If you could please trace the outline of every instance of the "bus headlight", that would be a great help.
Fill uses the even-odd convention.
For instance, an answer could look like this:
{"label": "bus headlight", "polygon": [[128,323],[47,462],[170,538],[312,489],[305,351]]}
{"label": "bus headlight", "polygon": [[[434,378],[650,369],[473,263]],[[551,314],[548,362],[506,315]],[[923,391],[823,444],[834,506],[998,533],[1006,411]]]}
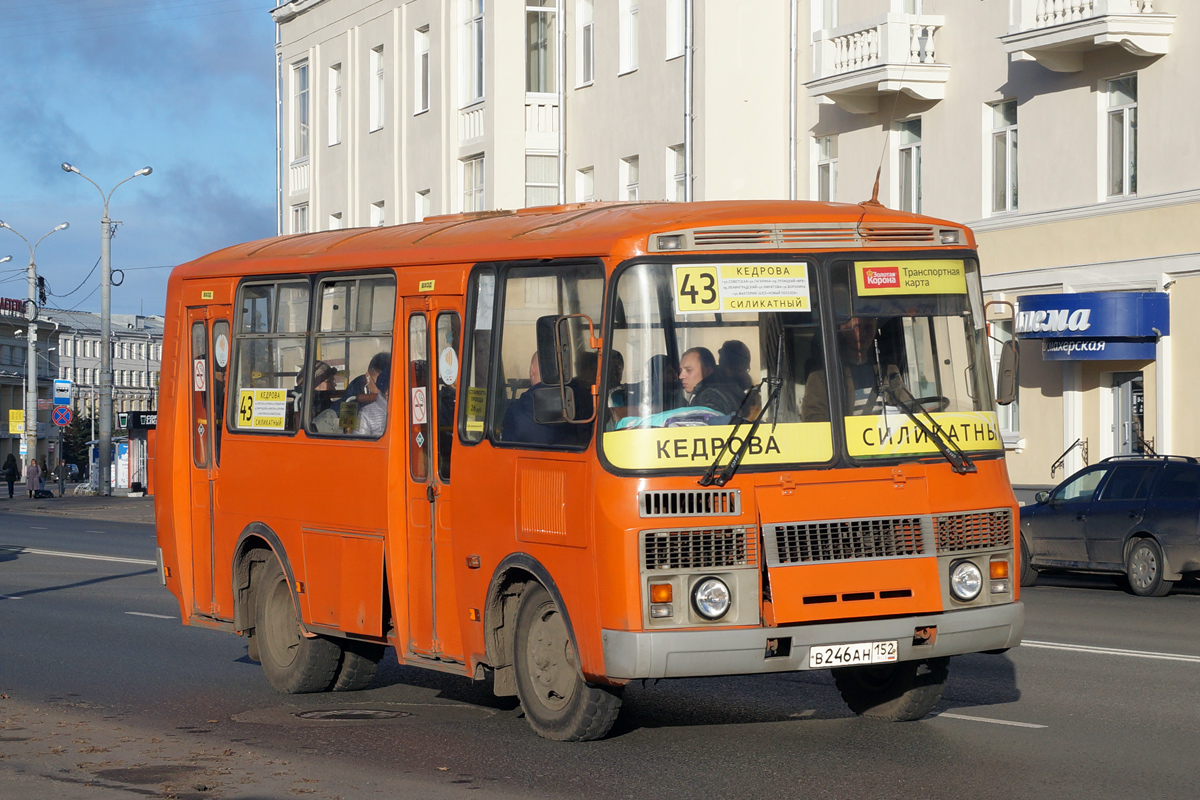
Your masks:
{"label": "bus headlight", "polygon": [[703,618],[711,621],[720,619],[729,611],[731,604],[731,591],[724,581],[715,577],[709,577],[701,580],[695,585],[692,595],[693,608]]}
{"label": "bus headlight", "polygon": [[970,561],[961,561],[951,566],[950,583],[950,591],[956,599],[965,602],[973,600],[980,594],[983,584],[981,571],[977,565]]}

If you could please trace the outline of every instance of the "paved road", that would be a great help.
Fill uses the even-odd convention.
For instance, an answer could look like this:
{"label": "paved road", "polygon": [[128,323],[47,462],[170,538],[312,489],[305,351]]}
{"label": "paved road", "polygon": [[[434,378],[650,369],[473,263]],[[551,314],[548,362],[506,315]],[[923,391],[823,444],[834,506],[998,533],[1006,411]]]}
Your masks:
{"label": "paved road", "polygon": [[[174,600],[158,583],[151,526],[8,513],[0,518],[0,746],[0,798],[234,797],[238,798],[477,797],[599,798],[750,797],[1035,798],[1196,797],[1195,755],[1200,749],[1200,636],[1200,589],[1192,585],[1164,599],[1134,599],[1102,578],[1050,578],[1026,592],[1028,644],[1005,655],[958,657],[939,713],[917,724],[877,724],[850,716],[825,673],[676,681],[628,688],[622,719],[608,740],[571,746],[540,740],[529,731],[514,702],[459,678],[397,666],[392,655],[370,690],[354,694],[285,696],[273,693],[234,635],[180,626]],[[325,714],[381,711],[384,719],[335,722]]]}

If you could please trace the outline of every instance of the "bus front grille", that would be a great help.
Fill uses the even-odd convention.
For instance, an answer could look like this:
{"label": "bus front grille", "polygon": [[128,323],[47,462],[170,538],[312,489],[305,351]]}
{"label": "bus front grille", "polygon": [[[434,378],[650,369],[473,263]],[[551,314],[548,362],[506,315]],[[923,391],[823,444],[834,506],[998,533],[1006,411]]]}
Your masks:
{"label": "bus front grille", "polygon": [[710,569],[753,566],[758,563],[756,532],[752,527],[667,531],[642,531],[642,564],[645,571]]}
{"label": "bus front grille", "polygon": [[771,525],[764,528],[764,538],[775,550],[773,557],[768,549],[768,563],[781,565],[920,556],[929,552],[929,544],[926,540],[927,518],[909,517],[834,520]]}
{"label": "bus front grille", "polygon": [[1012,546],[1012,513],[1010,507],[976,512],[957,513],[934,515],[933,521],[938,553],[963,551]]}
{"label": "bus front grille", "polygon": [[638,496],[640,514],[642,518],[704,516],[737,516],[741,514],[740,490],[719,489],[641,491]]}

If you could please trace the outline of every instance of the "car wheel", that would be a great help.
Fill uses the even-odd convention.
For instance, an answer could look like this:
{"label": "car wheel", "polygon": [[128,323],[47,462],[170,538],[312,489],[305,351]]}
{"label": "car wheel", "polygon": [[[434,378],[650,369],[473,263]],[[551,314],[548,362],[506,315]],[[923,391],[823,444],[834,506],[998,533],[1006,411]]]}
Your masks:
{"label": "car wheel", "polygon": [[528,723],[543,738],[561,741],[587,741],[601,738],[609,731],[616,719],[621,705],[621,691],[616,688],[586,683],[578,666],[575,649],[562,616],[550,594],[540,584],[531,584],[521,596],[515,635],[513,663],[518,697]]}
{"label": "car wheel", "polygon": [[1030,553],[1025,539],[1022,535],[1020,542],[1020,585],[1023,587],[1034,586],[1037,580],[1038,572],[1032,566],[1030,562]]}
{"label": "car wheel", "polygon": [[1153,539],[1141,539],[1134,543],[1129,552],[1126,565],[1126,572],[1131,592],[1136,595],[1146,597],[1161,597],[1167,595],[1173,586],[1174,582],[1163,577],[1164,560],[1160,546]]}
{"label": "car wheel", "polygon": [[853,712],[862,716],[890,721],[909,721],[921,719],[932,711],[941,698],[948,675],[948,656],[926,660],[833,669],[835,683],[845,702]]}

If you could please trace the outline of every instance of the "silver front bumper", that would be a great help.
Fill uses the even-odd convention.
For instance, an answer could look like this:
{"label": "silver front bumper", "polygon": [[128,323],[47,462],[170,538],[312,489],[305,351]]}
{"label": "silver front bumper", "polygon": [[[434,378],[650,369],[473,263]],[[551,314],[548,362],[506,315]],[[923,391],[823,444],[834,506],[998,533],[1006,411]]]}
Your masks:
{"label": "silver front bumper", "polygon": [[[602,632],[606,675],[612,679],[675,678],[809,670],[809,648],[826,645],[897,640],[900,661],[914,660],[1015,647],[1021,640],[1025,610],[1019,602],[950,612],[890,619],[837,622],[770,628],[635,632],[608,630]],[[913,646],[914,628],[937,627],[936,641],[931,645]],[[768,641],[790,638],[790,653],[786,656],[767,657]]]}

